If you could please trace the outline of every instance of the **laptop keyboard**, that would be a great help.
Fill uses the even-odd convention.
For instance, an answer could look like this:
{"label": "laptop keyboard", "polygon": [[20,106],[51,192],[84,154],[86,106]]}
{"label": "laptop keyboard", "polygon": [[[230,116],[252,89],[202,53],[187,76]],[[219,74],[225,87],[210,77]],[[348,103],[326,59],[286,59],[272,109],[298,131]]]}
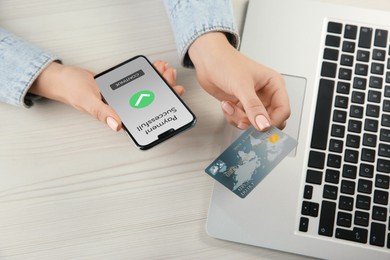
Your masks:
{"label": "laptop keyboard", "polygon": [[389,185],[390,169],[390,51],[389,30],[381,28],[331,21],[327,25],[327,32],[323,52],[315,117],[302,203],[299,230],[308,234],[345,240],[355,243],[365,244],[370,247],[379,247],[386,250],[390,249]]}

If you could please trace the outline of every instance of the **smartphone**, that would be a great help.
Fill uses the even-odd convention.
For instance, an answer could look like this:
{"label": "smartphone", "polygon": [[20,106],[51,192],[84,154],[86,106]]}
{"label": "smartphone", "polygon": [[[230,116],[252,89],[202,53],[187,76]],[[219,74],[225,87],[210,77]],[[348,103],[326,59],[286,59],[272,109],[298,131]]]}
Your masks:
{"label": "smartphone", "polygon": [[195,125],[196,119],[194,114],[173,90],[145,56],[139,55],[96,75],[95,79],[99,88],[104,101],[115,109],[122,121],[122,125],[124,129],[138,147],[142,150],[148,149],[162,142]]}

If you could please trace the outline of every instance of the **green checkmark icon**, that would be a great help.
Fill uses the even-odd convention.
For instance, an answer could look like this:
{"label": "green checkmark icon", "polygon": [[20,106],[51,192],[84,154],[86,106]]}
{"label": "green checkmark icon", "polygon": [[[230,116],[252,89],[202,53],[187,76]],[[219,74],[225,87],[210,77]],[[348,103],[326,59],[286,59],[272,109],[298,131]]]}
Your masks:
{"label": "green checkmark icon", "polygon": [[154,101],[155,97],[154,93],[152,91],[148,90],[143,90],[136,93],[131,97],[129,102],[130,106],[137,109],[146,107],[148,106]]}

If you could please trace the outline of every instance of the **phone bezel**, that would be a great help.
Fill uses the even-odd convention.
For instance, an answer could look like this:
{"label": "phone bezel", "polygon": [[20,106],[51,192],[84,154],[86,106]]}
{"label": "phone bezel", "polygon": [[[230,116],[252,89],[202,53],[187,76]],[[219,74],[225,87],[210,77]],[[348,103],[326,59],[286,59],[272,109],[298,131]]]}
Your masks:
{"label": "phone bezel", "polygon": [[[147,144],[143,145],[140,144],[131,133],[122,121],[122,127],[127,134],[133,141],[140,150],[146,150],[151,148],[161,143],[194,126],[197,120],[195,115],[174,90],[170,87],[168,83],[158,71],[154,66],[147,58],[146,56],[142,55],[138,55],[123,62],[95,75],[94,78],[95,80],[99,77],[104,75],[128,63],[140,58],[144,59],[153,69],[164,83],[165,85],[176,97],[184,106],[191,115],[192,115],[193,119],[192,121],[188,123],[173,131],[169,130],[159,135],[157,140],[151,142]],[[106,104],[111,105],[105,99],[101,92],[102,99]],[[116,108],[113,106],[114,110]]]}

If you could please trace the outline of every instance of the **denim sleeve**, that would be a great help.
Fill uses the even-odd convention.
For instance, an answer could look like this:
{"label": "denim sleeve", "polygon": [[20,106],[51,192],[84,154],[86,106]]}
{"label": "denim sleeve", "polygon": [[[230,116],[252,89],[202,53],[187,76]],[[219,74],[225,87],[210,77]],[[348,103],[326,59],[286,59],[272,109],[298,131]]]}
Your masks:
{"label": "denim sleeve", "polygon": [[230,0],[215,0],[211,1],[195,0],[164,0],[165,6],[170,19],[172,28],[174,32],[176,43],[182,65],[186,67],[193,67],[193,65],[188,54],[188,49],[195,39],[205,33],[215,31],[224,32],[231,44],[236,48],[238,48],[240,40],[237,27],[234,19],[231,2]]}
{"label": "denim sleeve", "polygon": [[17,106],[28,107],[32,105],[37,96],[27,93],[32,84],[37,77],[49,64],[57,59],[57,58],[45,51],[12,34],[1,28],[0,29],[0,102],[3,102]]}

